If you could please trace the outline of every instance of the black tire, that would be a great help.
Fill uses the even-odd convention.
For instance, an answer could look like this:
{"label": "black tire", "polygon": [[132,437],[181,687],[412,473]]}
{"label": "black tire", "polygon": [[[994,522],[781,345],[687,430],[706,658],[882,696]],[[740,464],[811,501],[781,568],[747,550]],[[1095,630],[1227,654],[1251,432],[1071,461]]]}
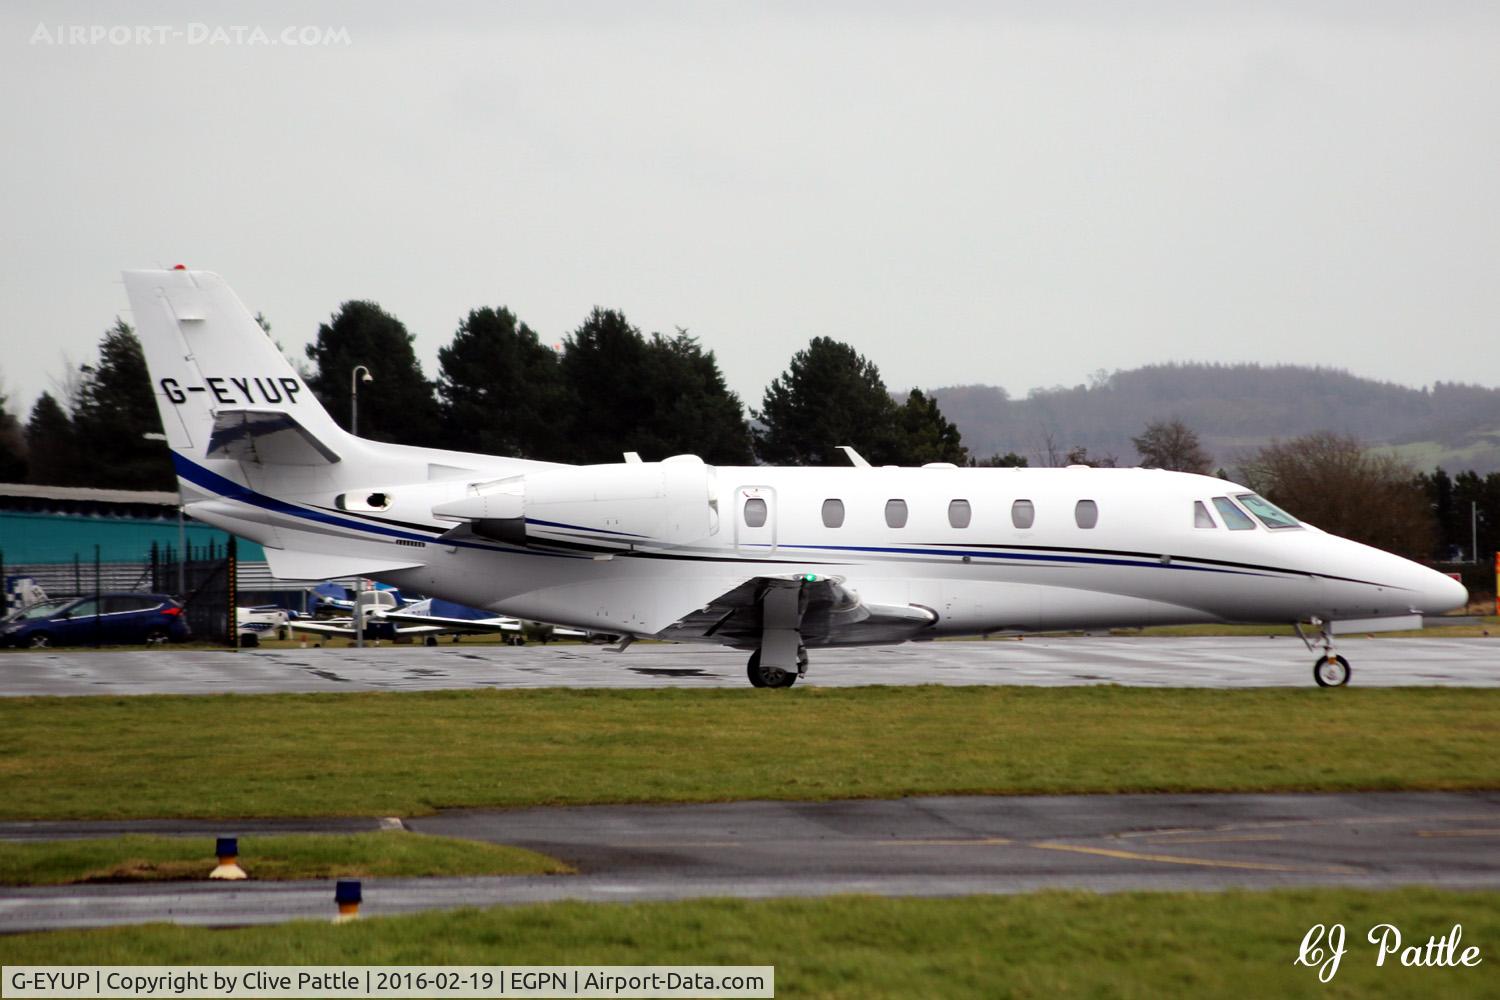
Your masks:
{"label": "black tire", "polygon": [[799,676],[796,672],[761,666],[761,654],[759,648],[752,653],[747,664],[747,675],[752,686],[759,688],[790,688],[796,681]]}
{"label": "black tire", "polygon": [[429,635],[425,637],[424,645],[428,647],[434,647],[438,645],[438,640],[436,636]]}
{"label": "black tire", "polygon": [[36,632],[31,635],[27,642],[27,646],[34,649],[43,648],[50,648],[52,644],[50,634],[43,632]]}
{"label": "black tire", "polygon": [[752,686],[756,688],[763,688],[766,686],[759,667],[760,655],[759,648],[751,654],[747,664],[747,677]]}
{"label": "black tire", "polygon": [[1336,655],[1330,658],[1325,656],[1319,657],[1313,666],[1314,679],[1320,687],[1341,687],[1348,684],[1352,672],[1348,662],[1342,655]]}
{"label": "black tire", "polygon": [[[240,637],[240,644],[241,648],[258,648],[260,644],[259,634],[250,634],[246,634]],[[160,640],[163,644],[166,640],[165,636]]]}

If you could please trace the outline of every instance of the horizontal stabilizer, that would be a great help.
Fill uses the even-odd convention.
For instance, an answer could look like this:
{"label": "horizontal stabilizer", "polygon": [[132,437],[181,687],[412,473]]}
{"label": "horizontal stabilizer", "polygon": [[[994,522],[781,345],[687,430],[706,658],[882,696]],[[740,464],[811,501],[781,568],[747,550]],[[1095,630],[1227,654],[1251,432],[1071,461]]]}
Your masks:
{"label": "horizontal stabilizer", "polygon": [[340,456],[309,432],[290,414],[282,411],[235,409],[217,411],[211,433],[206,457],[269,465],[287,465],[302,466],[339,463]]}
{"label": "horizontal stabilizer", "polygon": [[268,548],[264,550],[273,577],[284,580],[308,581],[354,577],[377,576],[384,573],[422,566],[422,562],[373,559],[365,556],[344,556],[321,553]]}

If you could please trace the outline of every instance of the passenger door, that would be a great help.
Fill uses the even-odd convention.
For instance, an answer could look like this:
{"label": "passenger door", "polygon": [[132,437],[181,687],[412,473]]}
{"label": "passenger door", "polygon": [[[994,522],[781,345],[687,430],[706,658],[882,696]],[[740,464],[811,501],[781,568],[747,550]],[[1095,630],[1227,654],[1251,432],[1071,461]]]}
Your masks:
{"label": "passenger door", "polygon": [[766,554],[774,552],[776,547],[776,500],[774,488],[765,486],[741,486],[736,489],[735,500],[736,548],[748,554]]}

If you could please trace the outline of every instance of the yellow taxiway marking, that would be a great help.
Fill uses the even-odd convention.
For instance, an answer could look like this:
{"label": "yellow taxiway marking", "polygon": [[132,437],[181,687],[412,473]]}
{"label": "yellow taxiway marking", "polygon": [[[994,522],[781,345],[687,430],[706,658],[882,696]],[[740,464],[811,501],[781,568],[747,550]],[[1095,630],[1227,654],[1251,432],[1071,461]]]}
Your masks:
{"label": "yellow taxiway marking", "polygon": [[1077,845],[1070,845],[1047,842],[1039,842],[1028,845],[1035,848],[1087,854],[1122,859],[1218,868],[1295,873],[1306,873],[1310,872],[1343,874],[1355,873],[1356,869],[1339,866],[1313,867],[1284,865],[1268,863],[1184,857],[1171,855],[1153,854]]}
{"label": "yellow taxiway marking", "polygon": [[[850,842],[860,847],[901,846],[947,846],[962,847],[1011,845],[1016,842],[1009,838],[992,837],[988,838],[905,839],[895,838],[854,839]],[[710,840],[706,841],[650,841],[651,846],[667,848],[731,848],[748,846],[746,842],[731,840]]]}
{"label": "yellow taxiway marking", "polygon": [[1440,838],[1457,837],[1500,837],[1500,829],[1456,829],[1458,830],[1439,831],[1421,830],[1417,831],[1417,837],[1436,837]]}
{"label": "yellow taxiway marking", "polygon": [[1252,834],[1238,835],[1232,834],[1193,836],[1189,837],[1172,834],[1166,839],[1152,841],[1163,844],[1204,844],[1281,841],[1285,839],[1281,835],[1273,834]]}
{"label": "yellow taxiway marking", "polygon": [[1164,835],[1281,829],[1295,829],[1333,826],[1430,823],[1436,821],[1478,821],[1491,820],[1494,814],[1464,814],[1456,813],[1421,816],[1366,816],[1289,820],[1249,821],[1208,827],[1186,828],[1171,828],[1120,832],[1114,835],[1122,839],[1150,838]]}
{"label": "yellow taxiway marking", "polygon": [[874,846],[988,846],[1009,845],[1015,843],[1011,838],[991,837],[989,838],[905,839],[878,840],[866,842]]}

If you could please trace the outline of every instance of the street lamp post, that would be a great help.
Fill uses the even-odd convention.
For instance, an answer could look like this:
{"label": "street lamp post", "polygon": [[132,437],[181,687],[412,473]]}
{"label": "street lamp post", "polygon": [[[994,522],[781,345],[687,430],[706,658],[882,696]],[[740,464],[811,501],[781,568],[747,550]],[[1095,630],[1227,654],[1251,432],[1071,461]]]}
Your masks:
{"label": "street lamp post", "polygon": [[373,382],[373,378],[368,367],[364,365],[356,365],[351,372],[351,423],[350,430],[353,435],[358,436],[358,386],[361,381],[366,383]]}

